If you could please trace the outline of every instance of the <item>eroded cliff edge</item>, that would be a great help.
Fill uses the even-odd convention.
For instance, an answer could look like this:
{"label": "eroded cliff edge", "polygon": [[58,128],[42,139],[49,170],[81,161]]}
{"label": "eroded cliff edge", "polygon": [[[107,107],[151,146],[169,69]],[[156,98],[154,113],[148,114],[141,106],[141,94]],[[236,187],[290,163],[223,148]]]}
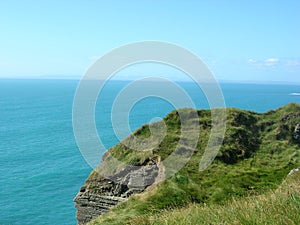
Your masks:
{"label": "eroded cliff edge", "polygon": [[143,192],[152,185],[159,183],[162,179],[163,168],[162,164],[158,158],[147,158],[143,163],[138,166],[124,166],[117,171],[113,176],[105,173],[105,169],[113,167],[109,158],[113,158],[107,152],[103,159],[101,165],[92,172],[86,181],[84,186],[81,187],[79,192],[74,199],[76,209],[77,209],[76,217],[79,225],[86,224],[94,218],[107,212],[119,203],[125,201],[129,196]]}

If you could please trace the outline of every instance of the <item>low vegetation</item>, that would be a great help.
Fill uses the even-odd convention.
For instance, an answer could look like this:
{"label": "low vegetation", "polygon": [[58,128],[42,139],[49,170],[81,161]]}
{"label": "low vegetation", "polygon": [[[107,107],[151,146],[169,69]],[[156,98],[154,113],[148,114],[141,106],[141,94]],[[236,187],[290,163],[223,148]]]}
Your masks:
{"label": "low vegetation", "polygon": [[205,224],[209,225],[218,224],[246,224],[251,225],[255,224],[284,225],[284,224],[291,225],[296,225],[300,224],[300,173],[288,177],[276,191],[269,191],[264,194],[256,196],[251,196],[243,198],[234,198],[222,204],[196,204],[194,203],[182,208],[171,210],[164,210],[160,213],[148,214],[129,219],[128,224],[137,225],[145,224],[154,225],[159,225],[168,224],[173,225],[192,224]]}

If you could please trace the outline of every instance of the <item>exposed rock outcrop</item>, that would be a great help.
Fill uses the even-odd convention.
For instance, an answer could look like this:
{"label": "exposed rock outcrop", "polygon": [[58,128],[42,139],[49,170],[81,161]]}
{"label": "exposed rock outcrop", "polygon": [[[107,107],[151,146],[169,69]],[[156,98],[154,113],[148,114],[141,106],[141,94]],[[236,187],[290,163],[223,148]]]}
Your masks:
{"label": "exposed rock outcrop", "polygon": [[110,196],[100,195],[94,193],[90,191],[85,191],[87,192],[79,192],[74,200],[76,204],[77,213],[76,216],[79,225],[84,224],[85,224],[94,218],[104,213],[109,211],[110,208],[125,200],[126,200],[126,198]]}
{"label": "exposed rock outcrop", "polygon": [[144,162],[144,165],[138,166],[127,166],[118,172],[112,177],[105,178],[94,171],[93,171],[83,187],[81,187],[80,191],[77,195],[74,200],[77,211],[76,217],[79,225],[85,224],[94,218],[107,212],[119,203],[124,201],[131,195],[143,192],[148,187],[159,181],[156,179],[161,176],[162,167],[160,163],[149,159]]}
{"label": "exposed rock outcrop", "polygon": [[288,175],[291,175],[295,173],[300,171],[300,167],[295,169],[294,169],[290,171]]}
{"label": "exposed rock outcrop", "polygon": [[294,131],[294,135],[293,135],[295,140],[300,143],[300,124],[297,124]]}

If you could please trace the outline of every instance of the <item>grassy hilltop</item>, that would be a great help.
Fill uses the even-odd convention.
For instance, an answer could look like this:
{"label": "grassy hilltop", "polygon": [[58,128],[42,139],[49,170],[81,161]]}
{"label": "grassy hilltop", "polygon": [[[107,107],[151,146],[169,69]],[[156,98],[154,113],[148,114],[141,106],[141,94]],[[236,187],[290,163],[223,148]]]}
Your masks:
{"label": "grassy hilltop", "polygon": [[[290,170],[300,166],[300,135],[295,130],[300,121],[300,105],[292,103],[284,107],[261,114],[232,108],[227,109],[226,133],[222,146],[214,162],[205,171],[199,171],[199,164],[209,137],[211,126],[211,110],[199,110],[200,135],[198,144],[191,158],[185,166],[173,176],[144,193],[132,196],[126,201],[120,204],[110,212],[94,220],[89,224],[226,224],[300,224],[300,218],[298,214],[300,207],[299,182],[299,175],[293,175],[282,184]],[[104,161],[109,162],[109,155],[125,163],[132,165],[142,165],[148,160],[165,160],[175,149],[180,136],[180,120],[177,111],[173,111],[164,118],[167,132],[162,142],[156,147],[142,151],[131,150],[121,143],[111,148],[106,155]],[[141,138],[150,137],[150,130],[149,125],[145,125],[132,134]],[[89,179],[97,179],[97,172],[92,172]],[[105,170],[109,163],[103,163],[100,167]],[[188,116],[190,112],[188,108],[183,112]],[[194,122],[195,118],[191,116],[190,123]],[[284,185],[287,181],[292,185]]]}

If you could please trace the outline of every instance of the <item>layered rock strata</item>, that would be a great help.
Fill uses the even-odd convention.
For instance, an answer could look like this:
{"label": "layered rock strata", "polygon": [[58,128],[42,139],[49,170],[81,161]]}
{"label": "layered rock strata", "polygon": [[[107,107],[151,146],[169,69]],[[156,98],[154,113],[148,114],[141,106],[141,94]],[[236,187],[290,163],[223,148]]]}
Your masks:
{"label": "layered rock strata", "polygon": [[77,211],[76,217],[79,225],[86,224],[94,218],[107,212],[119,203],[125,201],[130,196],[145,191],[148,187],[157,182],[157,178],[161,176],[161,168],[159,163],[149,159],[150,160],[145,161],[144,165],[138,166],[127,166],[113,176],[106,178],[98,174],[95,170],[86,181],[85,185],[81,188],[74,200]]}

